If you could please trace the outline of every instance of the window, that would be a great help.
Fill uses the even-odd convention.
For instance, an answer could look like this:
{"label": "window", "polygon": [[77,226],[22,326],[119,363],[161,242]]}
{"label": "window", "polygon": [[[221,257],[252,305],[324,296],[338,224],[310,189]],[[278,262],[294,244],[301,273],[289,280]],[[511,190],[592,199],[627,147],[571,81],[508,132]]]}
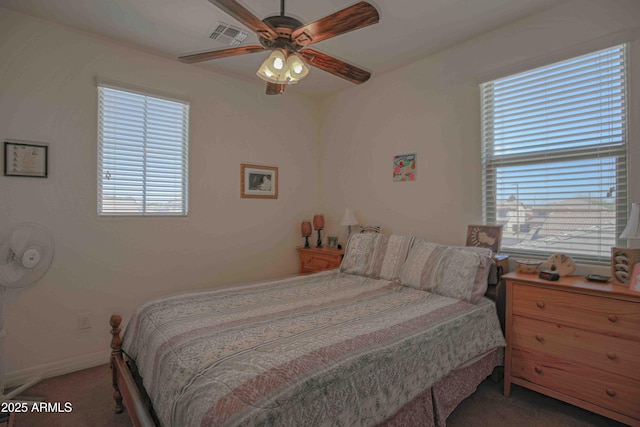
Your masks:
{"label": "window", "polygon": [[99,84],[98,133],[98,211],[100,215],[156,216],[165,215],[188,215],[188,135],[189,103],[167,99]]}
{"label": "window", "polygon": [[482,114],[484,222],[503,225],[502,249],[513,254],[546,256],[555,253],[564,253],[579,261],[596,262],[609,262],[611,250],[625,225],[627,212],[626,129],[626,45],[621,45],[483,84],[481,84]]}

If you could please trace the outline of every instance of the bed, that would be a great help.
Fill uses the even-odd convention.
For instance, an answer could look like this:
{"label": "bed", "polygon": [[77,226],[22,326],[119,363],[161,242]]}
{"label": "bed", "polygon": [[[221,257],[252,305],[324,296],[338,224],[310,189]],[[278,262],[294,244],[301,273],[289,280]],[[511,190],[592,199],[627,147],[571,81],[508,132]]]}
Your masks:
{"label": "bed", "polygon": [[483,296],[492,264],[488,255],[459,248],[435,244],[408,236],[364,234],[350,237],[341,267],[337,270],[210,291],[195,292],[158,299],[139,306],[128,323],[124,337],[120,338],[120,316],[112,316],[112,367],[116,411],[122,411],[123,403],[135,425],[185,426],[262,425],[352,426],[395,425],[445,426],[447,416],[502,362],[504,342],[494,303]]}

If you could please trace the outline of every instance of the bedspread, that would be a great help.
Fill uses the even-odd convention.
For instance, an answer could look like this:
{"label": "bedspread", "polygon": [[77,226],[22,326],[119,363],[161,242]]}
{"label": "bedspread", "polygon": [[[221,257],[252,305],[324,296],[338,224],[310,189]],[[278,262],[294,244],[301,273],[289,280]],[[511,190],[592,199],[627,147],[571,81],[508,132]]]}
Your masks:
{"label": "bedspread", "polygon": [[160,422],[164,426],[273,425],[284,426],[311,425],[375,425],[389,418],[401,407],[457,367],[479,355],[505,344],[493,303],[484,298],[476,305],[385,281],[333,271],[218,290],[162,298],[140,306],[129,321],[124,337],[123,350],[136,364]]}

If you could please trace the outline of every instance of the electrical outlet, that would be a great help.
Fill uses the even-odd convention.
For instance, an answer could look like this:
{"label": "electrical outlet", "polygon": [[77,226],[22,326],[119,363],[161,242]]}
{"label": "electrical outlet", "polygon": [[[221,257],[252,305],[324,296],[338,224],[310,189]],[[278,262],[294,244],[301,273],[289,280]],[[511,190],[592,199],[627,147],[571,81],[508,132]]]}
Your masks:
{"label": "electrical outlet", "polygon": [[86,312],[84,313],[79,313],[78,315],[77,324],[78,330],[82,330],[89,329],[91,328],[90,315],[90,313]]}

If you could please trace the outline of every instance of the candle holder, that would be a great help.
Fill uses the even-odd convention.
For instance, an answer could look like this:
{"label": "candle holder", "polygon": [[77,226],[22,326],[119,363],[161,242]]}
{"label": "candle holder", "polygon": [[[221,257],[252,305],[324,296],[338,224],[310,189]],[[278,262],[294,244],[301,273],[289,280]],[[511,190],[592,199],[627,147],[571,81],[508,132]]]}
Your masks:
{"label": "candle holder", "polygon": [[312,232],[312,227],[310,222],[308,221],[303,221],[301,224],[301,235],[306,238],[305,239],[305,243],[304,247],[306,248],[310,248],[309,240],[309,236],[311,236]]}
{"label": "candle holder", "polygon": [[322,248],[321,231],[324,227],[324,218],[322,214],[316,214],[318,215],[314,215],[313,222],[314,229],[316,229],[318,233],[318,236],[316,248]]}

